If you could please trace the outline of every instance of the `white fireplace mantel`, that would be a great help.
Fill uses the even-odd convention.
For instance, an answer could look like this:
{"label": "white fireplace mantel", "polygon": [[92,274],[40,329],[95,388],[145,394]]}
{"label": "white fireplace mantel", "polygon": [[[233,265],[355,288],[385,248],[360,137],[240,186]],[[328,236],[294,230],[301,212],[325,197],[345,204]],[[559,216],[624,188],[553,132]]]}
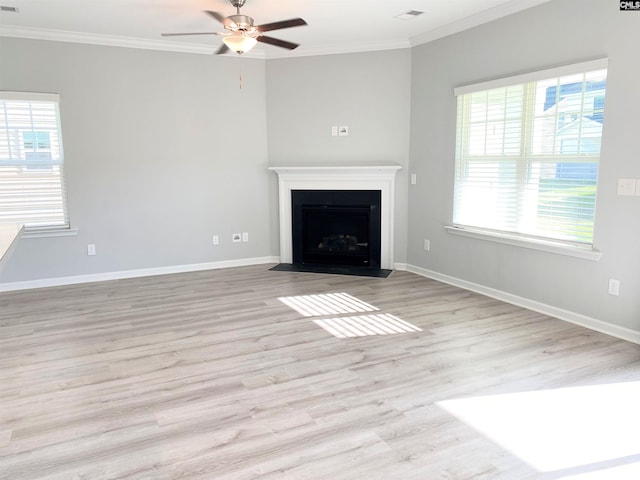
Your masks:
{"label": "white fireplace mantel", "polygon": [[280,249],[280,262],[285,263],[292,263],[292,215],[291,190],[381,190],[381,269],[394,269],[393,250],[395,180],[396,174],[402,167],[398,165],[377,165],[375,166],[274,166],[268,168],[278,174],[279,186]]}

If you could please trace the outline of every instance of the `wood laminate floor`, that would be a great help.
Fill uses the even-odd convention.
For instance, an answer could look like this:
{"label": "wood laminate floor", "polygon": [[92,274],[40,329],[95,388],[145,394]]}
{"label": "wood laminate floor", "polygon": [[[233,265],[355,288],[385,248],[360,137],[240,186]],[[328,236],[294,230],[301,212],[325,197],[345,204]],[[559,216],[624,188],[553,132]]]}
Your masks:
{"label": "wood laminate floor", "polygon": [[[406,272],[395,272],[387,279],[271,271],[264,265],[52,288],[0,294],[0,480],[186,479],[190,480],[309,479],[317,480],[554,479],[578,480],[640,478],[640,346]],[[313,320],[341,317],[345,314],[306,317],[279,301],[279,297],[343,292],[422,329],[416,332],[340,339],[319,327]]]}

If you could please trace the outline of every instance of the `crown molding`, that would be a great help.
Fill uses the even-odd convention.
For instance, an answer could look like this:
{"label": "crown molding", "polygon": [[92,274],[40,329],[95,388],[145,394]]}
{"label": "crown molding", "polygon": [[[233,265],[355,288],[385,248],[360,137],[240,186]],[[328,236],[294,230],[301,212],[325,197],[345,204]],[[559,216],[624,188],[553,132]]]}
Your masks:
{"label": "crown molding", "polygon": [[[0,25],[0,36],[95,45],[151,50],[210,55],[214,54],[218,46],[207,46],[200,44],[191,44],[172,41],[147,39],[56,30]],[[315,47],[303,45],[296,50],[288,51],[269,51],[267,55],[263,49],[255,49],[242,55],[243,58],[270,59],[352,53],[410,48],[411,44],[408,39],[394,39],[396,40],[340,44]]]}
{"label": "crown molding", "polygon": [[478,26],[519,12],[552,1],[550,0],[512,0],[502,5],[488,9],[441,27],[423,33],[410,38],[411,47],[423,44],[457,33],[473,28]]}
{"label": "crown molding", "polygon": [[337,44],[325,45],[316,47],[303,45],[296,49],[291,51],[270,51],[266,59],[275,59],[295,57],[301,57],[327,55],[357,53],[412,48],[409,39],[393,39],[391,40],[366,42],[354,43],[352,42],[347,45]]}
{"label": "crown molding", "polygon": [[[436,29],[405,39],[400,38],[366,42],[349,42],[318,46],[303,45],[292,51],[256,48],[242,55],[243,58],[272,59],[354,53],[389,50],[406,49],[448,36],[551,1],[552,0],[512,0],[501,5],[478,13]],[[160,39],[148,39],[67,31],[5,25],[0,25],[0,36],[75,43],[163,51],[209,55],[214,54],[217,46],[172,41]]]}
{"label": "crown molding", "polygon": [[[171,41],[146,39],[138,38],[86,33],[14,26],[0,25],[0,36],[52,41],[119,47],[139,49],[208,55],[214,54],[217,49],[216,45],[208,46],[197,44],[190,44]],[[264,58],[264,54],[260,52],[249,52],[242,57],[255,58]]]}

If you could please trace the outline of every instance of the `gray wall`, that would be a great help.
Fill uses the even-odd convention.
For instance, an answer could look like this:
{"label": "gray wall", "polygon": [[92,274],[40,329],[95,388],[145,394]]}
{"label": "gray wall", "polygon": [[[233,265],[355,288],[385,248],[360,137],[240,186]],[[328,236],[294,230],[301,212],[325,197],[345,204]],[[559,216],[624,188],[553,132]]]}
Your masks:
{"label": "gray wall", "polygon": [[[262,61],[25,40],[0,37],[0,88],[61,93],[71,221],[81,231],[77,237],[21,240],[0,278],[4,282],[278,255],[277,181],[266,165],[388,162],[403,165],[397,182],[395,260],[640,331],[640,247],[640,197],[617,197],[615,184],[620,177],[640,178],[637,143],[640,120],[633,107],[640,104],[638,48],[640,41],[639,14],[619,12],[617,2],[597,0],[557,0],[483,26],[407,50]],[[605,56],[610,60],[595,238],[603,258],[596,262],[450,235],[443,228],[451,221],[455,128],[454,86]],[[248,230],[251,240],[248,244],[230,244],[230,234]],[[350,137],[330,137],[330,125],[349,125]],[[621,280],[620,297],[606,295],[608,278]],[[245,128],[229,122],[238,108]],[[87,257],[86,244],[96,243],[98,256]],[[218,248],[211,245],[211,235],[220,233],[222,243]],[[410,172],[418,175],[418,185],[407,186]],[[423,239],[431,239],[431,252],[423,251]],[[239,89],[239,74],[244,76],[244,89]]]}
{"label": "gray wall", "polygon": [[[408,263],[413,265],[578,313],[638,331],[640,327],[640,197],[616,196],[617,179],[623,177],[640,178],[637,135],[640,130],[640,117],[636,112],[640,103],[638,47],[640,43],[640,18],[636,12],[618,12],[618,2],[597,0],[559,0],[413,49],[412,107],[410,169],[418,175],[419,184],[410,188]],[[443,227],[451,222],[453,189],[456,104],[452,89],[456,86],[605,56],[609,58],[609,71],[597,206],[594,244],[603,253],[601,261],[596,262],[451,235]],[[607,295],[608,278],[621,280],[620,297]],[[423,239],[431,239],[431,252],[425,252],[422,248]]]}
{"label": "gray wall", "polygon": [[[8,282],[259,257],[273,255],[268,194],[265,61],[128,49],[0,37],[1,72],[0,89],[60,93],[69,210],[72,227],[80,229],[77,237],[21,239],[0,277],[0,283]],[[231,244],[233,232],[250,232],[250,243]],[[96,244],[97,256],[88,257],[86,249],[89,243]],[[220,234],[221,245],[213,247],[212,234]],[[240,72],[244,79],[242,91],[239,87]]]}
{"label": "gray wall", "polygon": [[[394,261],[398,263],[406,263],[407,227],[407,172],[409,153],[409,132],[411,93],[411,51],[407,49],[389,51],[271,60],[267,61],[267,114],[269,133],[269,160],[272,165],[365,164],[394,164],[403,166],[396,177]],[[347,125],[350,131],[348,137],[331,137],[331,125]],[[274,174],[272,189],[276,186]]]}
{"label": "gray wall", "polygon": [[[0,283],[272,256],[279,255],[276,175],[267,170],[267,157],[271,164],[338,163],[393,163],[402,165],[396,192],[396,262],[406,262],[407,173],[409,144],[410,94],[410,50],[268,61],[149,51],[8,38],[0,37],[2,64],[0,89],[60,93],[69,210],[72,227],[80,229],[77,237],[22,239],[0,275]],[[351,127],[350,137],[330,137],[330,126],[339,124]],[[231,244],[232,232],[250,232],[250,243]],[[97,256],[86,256],[86,245],[96,244]],[[212,246],[212,234],[220,234],[221,246]]]}

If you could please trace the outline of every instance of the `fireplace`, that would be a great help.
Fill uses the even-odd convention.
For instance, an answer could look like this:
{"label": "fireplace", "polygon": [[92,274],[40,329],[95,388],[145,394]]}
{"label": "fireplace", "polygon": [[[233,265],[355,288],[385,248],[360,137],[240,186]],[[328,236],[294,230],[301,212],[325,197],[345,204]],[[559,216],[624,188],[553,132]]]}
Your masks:
{"label": "fireplace", "polygon": [[293,264],[302,265],[322,265],[362,267],[380,269],[381,231],[381,192],[377,190],[291,190],[292,212],[292,234]]}
{"label": "fireplace", "polygon": [[[278,174],[280,238],[280,263],[285,264],[294,264],[293,245],[293,212],[292,191],[378,191],[380,196],[379,211],[380,220],[379,269],[394,269],[393,255],[394,251],[394,223],[395,175],[401,167],[397,165],[365,165],[349,166],[345,165],[323,166],[273,166],[268,168]],[[365,268],[370,271],[375,268]]]}

